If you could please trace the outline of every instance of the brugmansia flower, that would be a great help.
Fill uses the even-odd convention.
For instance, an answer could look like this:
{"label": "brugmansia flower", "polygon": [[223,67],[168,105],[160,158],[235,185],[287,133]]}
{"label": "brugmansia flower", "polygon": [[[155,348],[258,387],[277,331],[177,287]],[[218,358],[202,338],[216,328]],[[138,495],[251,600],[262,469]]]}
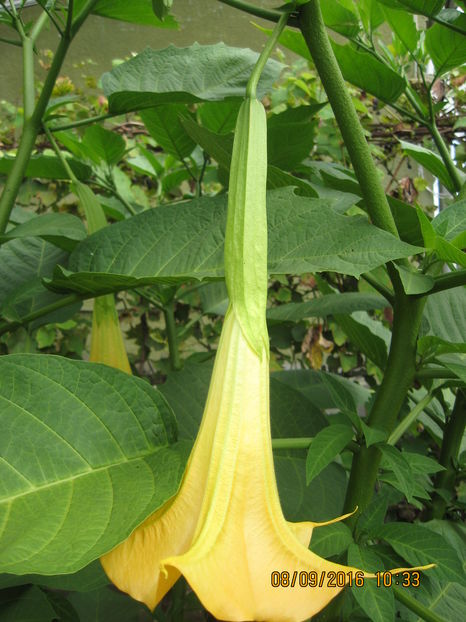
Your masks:
{"label": "brugmansia flower", "polygon": [[[182,573],[207,610],[220,620],[235,621],[300,622],[320,611],[359,570],[326,561],[308,549],[313,528],[320,525],[310,522],[293,524],[286,521],[281,510],[274,470],[269,417],[269,345],[265,318],[267,291],[267,230],[265,200],[266,176],[266,121],[264,107],[253,97],[247,97],[239,112],[231,166],[225,252],[225,275],[230,302],[223,327],[201,425],[178,493],[148,518],[122,543],[100,559],[104,569],[116,586],[153,609]],[[329,582],[330,572],[339,577],[338,583]]]}
{"label": "brugmansia flower", "polygon": [[95,298],[92,322],[90,362],[99,362],[119,369],[127,373],[131,374],[131,370],[127,356],[121,332],[113,294],[110,294]]}

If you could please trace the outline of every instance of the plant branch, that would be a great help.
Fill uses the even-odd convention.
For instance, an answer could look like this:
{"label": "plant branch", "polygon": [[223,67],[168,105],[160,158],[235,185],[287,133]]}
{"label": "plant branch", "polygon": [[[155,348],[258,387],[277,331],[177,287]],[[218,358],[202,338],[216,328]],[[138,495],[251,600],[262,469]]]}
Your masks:
{"label": "plant branch", "polygon": [[[272,438],[272,448],[276,450],[277,449],[306,449],[310,446],[314,439],[313,437],[300,437],[296,438]],[[351,440],[345,448],[355,453],[359,450],[359,444]]]}
{"label": "plant branch", "polygon": [[434,119],[428,127],[437,148],[449,175],[456,192],[460,192],[463,184],[460,173],[456,167],[450,155],[448,148],[443,139],[438,129]]}
{"label": "plant branch", "polygon": [[389,302],[392,307],[394,303],[394,296],[393,292],[386,287],[369,274],[362,274],[361,277],[368,283]]}
{"label": "plant branch", "polygon": [[172,370],[180,370],[182,366],[178,346],[178,341],[176,325],[174,313],[174,303],[173,301],[163,306],[163,311],[166,327],[169,352],[170,363]]}
{"label": "plant branch", "polygon": [[466,285],[466,269],[462,269],[441,274],[435,278],[434,287],[427,293],[431,294],[449,289]]}
{"label": "plant branch", "polygon": [[22,43],[19,41],[14,40],[5,38],[4,37],[0,37],[0,42],[20,47],[22,46]]}
{"label": "plant branch", "polygon": [[395,598],[413,612],[420,617],[426,622],[446,622],[444,619],[420,603],[420,601],[412,597],[406,589],[394,586],[392,588]]}
{"label": "plant branch", "polygon": [[420,400],[409,414],[405,416],[401,422],[397,426],[391,434],[387,440],[387,444],[391,445],[395,445],[399,440],[402,436],[415,421],[425,408],[433,399],[433,395],[428,393],[425,397]]}
{"label": "plant branch", "polygon": [[110,118],[123,115],[120,113],[116,114],[108,113],[97,115],[93,116],[73,122],[55,126],[50,126],[49,129],[52,132],[64,131],[70,129],[76,128],[89,125],[98,122],[103,121]]}
{"label": "plant branch", "polygon": [[65,296],[55,302],[48,305],[26,315],[21,320],[10,322],[6,321],[0,322],[0,335],[16,330],[21,327],[26,325],[36,319],[70,305],[83,300],[84,298],[77,294],[72,294]]}
{"label": "plant branch", "polygon": [[246,91],[246,96],[250,98],[256,98],[257,87],[260,77],[273,49],[276,45],[282,32],[286,25],[289,17],[289,12],[283,12],[278,22],[274,28],[263,49],[258,60],[255,65],[247,84]]}
{"label": "plant branch", "polygon": [[[445,469],[436,475],[434,489],[436,490],[443,489],[452,492],[454,488],[456,473],[455,463],[457,460],[463,437],[466,424],[466,396],[463,390],[459,387],[456,397],[453,409],[445,427],[444,432],[440,455],[439,462]],[[447,503],[443,496],[435,493],[432,501],[431,518],[443,518],[447,505]]]}
{"label": "plant branch", "polygon": [[222,3],[241,10],[244,12],[251,14],[257,17],[269,20],[277,23],[282,15],[281,11],[267,9],[245,2],[241,0],[218,0]]}
{"label": "plant branch", "polygon": [[[393,330],[390,350],[383,380],[377,391],[368,419],[368,423],[371,427],[383,430],[390,434],[395,426],[398,415],[415,375],[415,361],[417,340],[425,299],[408,296],[398,289],[395,296]],[[371,500],[374,490],[381,458],[381,452],[374,446],[361,448],[360,452],[354,457],[345,502],[345,511],[350,511],[358,506],[360,511],[364,510]],[[351,526],[355,526],[356,516],[349,519]]]}
{"label": "plant branch", "polygon": [[334,113],[352,162],[370,218],[375,225],[399,237],[394,218],[392,214],[383,188],[380,182],[376,167],[362,128],[329,40],[321,12],[319,0],[312,0],[302,6],[299,19],[301,30],[314,62]]}

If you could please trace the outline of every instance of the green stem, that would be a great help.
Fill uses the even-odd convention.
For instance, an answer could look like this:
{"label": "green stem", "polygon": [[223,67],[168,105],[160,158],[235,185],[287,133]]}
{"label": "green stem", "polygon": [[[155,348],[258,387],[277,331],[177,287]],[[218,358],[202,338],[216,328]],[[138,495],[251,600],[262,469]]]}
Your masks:
{"label": "green stem", "polygon": [[13,45],[18,47],[22,47],[22,43],[19,41],[8,39],[9,38],[0,37],[0,42]]}
{"label": "green stem", "polygon": [[[13,207],[36,141],[39,132],[42,126],[42,119],[67,52],[73,37],[95,4],[96,0],[90,0],[83,8],[80,14],[71,27],[71,17],[67,23],[67,27],[63,36],[60,41],[53,59],[51,67],[46,77],[42,90],[31,117],[25,121],[17,155],[10,172],[6,180],[0,200],[0,234],[5,232]],[[72,13],[73,2],[70,0],[69,9],[69,14]]]}
{"label": "green stem", "polygon": [[178,346],[178,341],[176,325],[174,313],[174,301],[163,306],[163,312],[165,320],[167,334],[169,353],[170,362],[172,370],[180,370],[182,366]]}
{"label": "green stem", "polygon": [[53,132],[63,131],[76,128],[85,126],[109,119],[117,116],[121,116],[121,113],[114,114],[112,113],[104,113],[106,114],[97,115],[69,123],[56,126],[49,127],[50,131]]}
{"label": "green stem", "polygon": [[368,145],[361,125],[331,46],[326,30],[320,7],[319,0],[312,0],[302,6],[299,19],[301,30],[331,105],[348,151],[355,171],[368,212],[374,224],[398,237],[398,231],[383,188],[379,180],[378,172]]}
{"label": "green stem", "polygon": [[394,302],[394,296],[392,292],[386,287],[377,281],[375,278],[368,274],[362,274],[361,277],[375,289],[379,293],[389,302],[389,304],[393,306]]}
{"label": "green stem", "polygon": [[288,20],[289,14],[288,12],[282,12],[278,22],[274,28],[263,49],[258,60],[255,65],[246,88],[246,96],[249,98],[256,98],[257,87],[260,77],[273,49],[276,45],[282,32],[286,25]]}
{"label": "green stem", "polygon": [[417,599],[413,598],[405,589],[394,586],[392,588],[395,598],[413,612],[427,622],[446,622],[443,618],[439,616],[420,603]]}
{"label": "green stem", "polygon": [[49,129],[45,123],[43,127],[47,137],[52,146],[52,147],[63,166],[71,181],[76,183],[79,182],[66,159],[60,149]]}
{"label": "green stem", "polygon": [[[453,492],[457,472],[455,466],[463,437],[466,424],[466,397],[465,393],[462,389],[458,389],[453,410],[445,426],[439,462],[445,469],[436,475],[434,489],[444,489]],[[431,518],[443,518],[446,510],[447,504],[446,500],[438,494],[434,494],[431,511]]]}
{"label": "green stem", "polygon": [[[380,429],[390,433],[395,426],[398,415],[415,375],[415,361],[417,337],[422,315],[425,299],[406,296],[398,290],[394,305],[394,313],[393,330],[390,350],[384,377],[379,387],[367,422],[371,427]],[[351,511],[358,505],[360,512],[366,508],[372,497],[377,477],[381,454],[375,446],[361,448],[360,452],[354,457],[345,502],[345,511]],[[349,518],[351,526],[355,524],[356,516]]]}
{"label": "green stem", "polygon": [[22,47],[23,45],[23,96],[24,124],[32,117],[34,111],[35,99],[34,70],[34,42],[29,38],[27,37],[23,39]]}
{"label": "green stem", "polygon": [[395,445],[402,436],[415,421],[425,408],[430,403],[433,398],[432,394],[428,394],[424,396],[408,415],[406,415],[402,421],[398,424],[391,434],[387,440],[387,444]]}
{"label": "green stem", "polygon": [[453,271],[446,273],[444,273],[436,277],[435,278],[435,282],[433,288],[429,291],[429,295],[444,290],[462,286],[466,285],[466,269],[459,270]]}
{"label": "green stem", "polygon": [[278,22],[282,15],[281,11],[272,10],[260,7],[241,0],[218,0],[222,3],[241,10],[245,12],[256,16],[257,17],[265,19],[276,22]]}
{"label": "green stem", "polygon": [[442,367],[438,367],[436,368],[427,368],[421,369],[416,372],[415,377],[417,380],[422,381],[433,379],[457,379],[457,377],[454,373],[449,370]]}
{"label": "green stem", "polygon": [[66,296],[65,296],[55,302],[50,304],[24,316],[21,320],[12,322],[0,322],[0,335],[13,331],[37,319],[62,308],[83,300],[81,296],[77,294],[71,294]]}
{"label": "green stem", "polygon": [[460,173],[456,167],[450,155],[448,148],[443,139],[434,121],[428,126],[428,127],[434,141],[445,166],[449,174],[451,180],[456,192],[460,192],[462,186],[462,182]]}

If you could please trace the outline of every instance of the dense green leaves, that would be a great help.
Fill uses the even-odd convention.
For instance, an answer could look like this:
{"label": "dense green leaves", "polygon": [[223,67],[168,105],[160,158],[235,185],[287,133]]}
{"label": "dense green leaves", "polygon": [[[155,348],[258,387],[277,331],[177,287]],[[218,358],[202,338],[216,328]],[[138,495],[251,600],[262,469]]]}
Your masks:
{"label": "dense green leaves", "polygon": [[[172,45],[162,50],[153,50],[149,48],[135,57],[117,66],[110,72],[103,75],[102,84],[105,94],[108,98],[111,112],[118,113],[141,109],[164,103],[211,101],[243,96],[248,78],[257,58],[257,54],[251,50],[229,47],[222,43],[204,46],[195,43],[191,47],[179,48]],[[283,66],[275,61],[269,60],[261,77],[258,88],[258,96],[262,97],[279,76]]]}
{"label": "dense green leaves", "polygon": [[4,431],[0,440],[2,459],[0,511],[2,556],[0,570],[12,573],[62,573],[75,571],[110,549],[127,536],[133,528],[177,490],[184,465],[184,454],[168,447],[176,438],[176,429],[173,414],[160,393],[141,380],[104,366],[43,355],[12,355],[0,359],[1,376],[0,392],[2,427]]}
{"label": "dense green leaves", "polygon": [[[159,281],[216,278],[223,277],[223,243],[226,209],[226,197],[216,196],[149,211],[105,229],[87,239],[73,252],[69,267],[76,275],[60,272],[54,278],[54,287],[68,288],[85,293],[99,293],[134,287]],[[415,253],[419,249],[408,245],[368,223],[366,219],[358,216],[349,218],[338,214],[326,206],[326,201],[296,196],[291,188],[268,192],[269,260],[269,271],[276,274],[297,273],[325,270],[334,270],[358,276],[391,259]]]}
{"label": "dense green leaves", "polygon": [[391,545],[395,551],[409,563],[413,565],[424,565],[435,562],[436,568],[428,571],[439,579],[464,583],[464,575],[461,564],[456,551],[442,537],[419,525],[406,523],[388,523],[379,527],[376,534]]}

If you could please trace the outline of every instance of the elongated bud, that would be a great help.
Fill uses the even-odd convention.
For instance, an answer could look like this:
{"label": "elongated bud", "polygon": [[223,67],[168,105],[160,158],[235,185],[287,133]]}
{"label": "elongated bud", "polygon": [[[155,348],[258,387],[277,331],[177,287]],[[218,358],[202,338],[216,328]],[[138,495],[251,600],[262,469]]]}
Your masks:
{"label": "elongated bud", "polygon": [[225,245],[225,277],[230,300],[245,336],[253,350],[261,357],[265,349],[268,353],[268,338],[265,318],[267,295],[267,226],[266,203],[267,153],[267,131],[265,110],[260,102],[254,98],[247,98],[241,106],[236,126],[230,174],[227,223]]}

